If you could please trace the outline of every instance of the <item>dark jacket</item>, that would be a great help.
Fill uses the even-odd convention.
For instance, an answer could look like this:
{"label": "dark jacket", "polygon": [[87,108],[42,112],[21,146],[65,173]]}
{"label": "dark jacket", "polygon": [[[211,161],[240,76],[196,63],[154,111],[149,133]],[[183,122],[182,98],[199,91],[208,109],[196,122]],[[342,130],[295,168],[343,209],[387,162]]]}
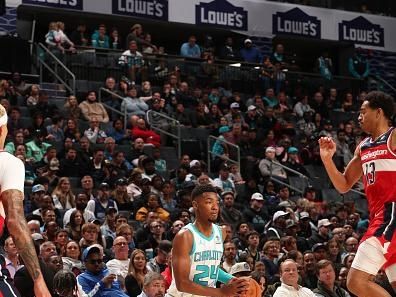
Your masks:
{"label": "dark jacket", "polygon": [[331,291],[326,287],[319,281],[318,282],[317,288],[316,288],[312,291],[319,297],[319,296],[328,297],[348,297],[350,296],[349,293],[340,287],[336,285],[335,284],[334,289],[335,290]]}

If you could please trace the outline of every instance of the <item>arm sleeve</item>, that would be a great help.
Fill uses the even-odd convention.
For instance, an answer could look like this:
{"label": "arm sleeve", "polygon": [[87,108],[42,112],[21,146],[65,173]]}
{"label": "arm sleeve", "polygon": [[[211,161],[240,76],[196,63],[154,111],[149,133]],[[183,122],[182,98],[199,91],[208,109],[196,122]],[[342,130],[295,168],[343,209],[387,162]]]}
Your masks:
{"label": "arm sleeve", "polygon": [[186,48],[185,44],[184,43],[181,47],[180,51],[180,55],[183,56],[188,56],[187,46]]}
{"label": "arm sleeve", "polygon": [[88,297],[93,297],[100,289],[102,281],[101,283],[101,281],[95,285],[92,289],[87,286],[84,282],[80,282],[80,278],[77,277],[77,279],[78,287],[79,291],[84,293],[83,296]]}
{"label": "arm sleeve", "polygon": [[0,173],[1,171],[0,177],[1,193],[7,190],[20,190],[23,194],[24,190],[25,170],[23,162],[19,159],[10,154],[5,152],[0,152]]}
{"label": "arm sleeve", "polygon": [[219,268],[218,277],[218,281],[224,284],[228,283],[233,277],[232,275],[224,271],[223,269]]}

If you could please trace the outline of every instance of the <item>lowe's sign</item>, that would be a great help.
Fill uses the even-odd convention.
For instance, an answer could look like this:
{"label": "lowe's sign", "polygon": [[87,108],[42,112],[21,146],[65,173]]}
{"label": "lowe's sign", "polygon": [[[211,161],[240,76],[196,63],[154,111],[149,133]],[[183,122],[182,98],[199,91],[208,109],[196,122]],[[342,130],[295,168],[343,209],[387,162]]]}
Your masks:
{"label": "lowe's sign", "polygon": [[296,7],[286,12],[278,12],[272,15],[272,24],[273,34],[288,35],[292,35],[304,37],[320,39],[321,37],[321,22],[316,16],[311,16],[307,14],[299,8]]}
{"label": "lowe's sign", "polygon": [[206,4],[201,2],[195,6],[196,24],[203,25],[207,25],[215,27],[221,27],[229,29],[247,31],[248,29],[248,12],[242,7],[238,7],[233,5],[227,1],[223,0],[215,0]]}
{"label": "lowe's sign", "polygon": [[150,19],[168,21],[168,0],[112,0],[112,10],[113,14],[118,14],[137,17],[150,18]]}
{"label": "lowe's sign", "polygon": [[380,25],[374,24],[362,16],[360,16],[350,21],[342,21],[339,25],[339,40],[352,42],[358,44],[384,47],[384,29]]}
{"label": "lowe's sign", "polygon": [[24,4],[30,4],[35,5],[52,7],[64,9],[68,9],[81,10],[83,9],[82,4],[82,0],[22,0],[23,5]]}

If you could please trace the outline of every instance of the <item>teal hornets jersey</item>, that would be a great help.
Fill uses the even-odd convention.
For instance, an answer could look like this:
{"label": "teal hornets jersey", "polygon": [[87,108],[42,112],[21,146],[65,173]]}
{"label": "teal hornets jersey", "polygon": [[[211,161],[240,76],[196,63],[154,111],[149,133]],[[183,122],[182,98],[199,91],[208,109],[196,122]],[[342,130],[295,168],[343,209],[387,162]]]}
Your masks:
{"label": "teal hornets jersey", "polygon": [[[191,265],[189,279],[195,283],[207,287],[216,287],[217,277],[218,279],[218,273],[223,253],[223,243],[222,232],[219,226],[215,224],[212,224],[212,234],[208,237],[202,234],[195,226],[195,225],[191,223],[182,228],[188,229],[193,234],[193,243],[190,255],[190,261]],[[168,297],[197,297],[199,296],[181,292],[177,290],[174,277],[166,295]]]}

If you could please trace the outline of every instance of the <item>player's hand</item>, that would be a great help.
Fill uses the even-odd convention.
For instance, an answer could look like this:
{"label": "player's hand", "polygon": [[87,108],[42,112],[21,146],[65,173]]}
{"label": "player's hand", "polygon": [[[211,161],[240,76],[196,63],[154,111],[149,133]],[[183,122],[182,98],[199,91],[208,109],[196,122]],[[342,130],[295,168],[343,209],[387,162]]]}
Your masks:
{"label": "player's hand", "polygon": [[226,284],[220,289],[221,293],[221,297],[235,297],[246,292],[248,288],[248,280],[245,278],[236,278],[234,277]]}
{"label": "player's hand", "polygon": [[323,161],[324,160],[328,160],[332,159],[333,156],[336,151],[336,144],[332,138],[330,137],[321,137],[318,142],[319,142],[320,151],[320,155]]}
{"label": "player's hand", "polygon": [[36,281],[34,285],[34,293],[35,297],[51,297],[51,295],[44,281],[44,280],[40,281]]}

